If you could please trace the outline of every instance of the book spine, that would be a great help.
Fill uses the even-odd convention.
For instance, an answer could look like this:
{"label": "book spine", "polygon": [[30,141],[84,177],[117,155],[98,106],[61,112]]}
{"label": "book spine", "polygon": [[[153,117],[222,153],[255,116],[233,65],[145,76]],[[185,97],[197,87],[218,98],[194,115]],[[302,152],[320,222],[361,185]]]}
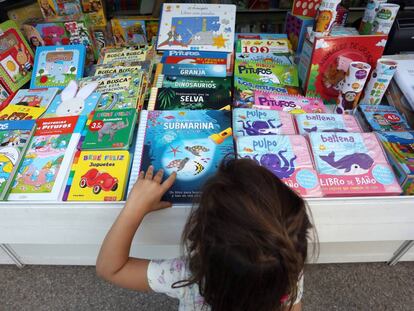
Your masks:
{"label": "book spine", "polygon": [[75,155],[74,158],[70,173],[69,174],[66,186],[65,187],[62,199],[63,201],[67,201],[68,197],[72,184],[76,169],[76,166],[78,162],[81,151],[79,150],[78,150]]}
{"label": "book spine", "polygon": [[157,87],[153,87],[152,89],[151,87],[151,91],[148,103],[148,110],[151,111],[155,110],[155,107],[157,99],[158,89]]}

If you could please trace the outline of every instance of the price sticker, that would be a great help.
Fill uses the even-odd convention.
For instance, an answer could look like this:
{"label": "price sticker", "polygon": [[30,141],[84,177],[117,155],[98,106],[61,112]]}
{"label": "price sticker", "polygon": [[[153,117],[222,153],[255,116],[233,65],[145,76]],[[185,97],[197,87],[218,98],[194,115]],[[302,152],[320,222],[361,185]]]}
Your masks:
{"label": "price sticker", "polygon": [[384,116],[388,121],[393,122],[399,122],[401,120],[399,116],[395,114],[389,113],[391,114],[384,114]]}
{"label": "price sticker", "polygon": [[92,122],[91,123],[89,126],[89,130],[95,132],[93,131],[98,131],[103,128],[104,124],[105,123],[101,120],[96,120]]}

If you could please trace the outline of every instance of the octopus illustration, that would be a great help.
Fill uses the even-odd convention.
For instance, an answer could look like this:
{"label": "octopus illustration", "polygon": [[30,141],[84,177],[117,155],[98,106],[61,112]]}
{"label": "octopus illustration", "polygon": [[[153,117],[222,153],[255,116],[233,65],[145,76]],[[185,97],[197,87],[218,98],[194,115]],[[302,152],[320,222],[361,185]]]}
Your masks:
{"label": "octopus illustration", "polygon": [[257,159],[259,155],[254,155],[253,158],[257,163],[264,167],[265,167],[278,177],[282,179],[283,178],[289,178],[295,171],[294,161],[297,159],[295,154],[291,159],[287,159],[283,154],[287,152],[287,150],[280,150],[277,154],[269,153],[264,154],[260,156],[260,160]]}
{"label": "octopus illustration", "polygon": [[185,149],[186,150],[190,152],[194,155],[197,156],[201,156],[201,152],[208,152],[209,150],[209,149],[205,147],[200,145],[195,145],[197,146],[191,146],[193,147],[186,146]]}
{"label": "octopus illustration", "polygon": [[279,133],[278,128],[279,128],[284,124],[275,125],[271,122],[276,120],[272,119],[271,120],[265,121],[257,120],[259,121],[253,121],[252,123],[249,121],[244,122],[243,120],[238,120],[238,122],[241,122],[243,128],[249,136],[262,135],[266,135],[277,134]]}
{"label": "octopus illustration", "polygon": [[167,168],[177,168],[177,172],[181,171],[185,166],[188,163],[189,159],[188,157],[187,157],[183,159],[179,159],[171,161],[167,166]]}

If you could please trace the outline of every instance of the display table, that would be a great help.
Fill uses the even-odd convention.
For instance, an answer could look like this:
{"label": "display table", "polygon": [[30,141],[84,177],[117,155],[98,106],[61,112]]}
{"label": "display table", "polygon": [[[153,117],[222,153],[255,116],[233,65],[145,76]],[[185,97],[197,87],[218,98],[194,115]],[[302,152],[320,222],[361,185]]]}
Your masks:
{"label": "display table", "polygon": [[[93,265],[104,237],[123,206],[122,202],[113,203],[29,202],[1,202],[0,207],[0,243],[7,247],[22,264],[34,264]],[[340,262],[362,262],[389,261],[402,244],[412,246],[406,240],[414,240],[414,197],[395,197],[329,198],[309,199],[308,203],[317,229],[320,246],[319,263]],[[165,258],[180,255],[180,234],[191,207],[177,207],[155,212],[146,216],[134,240],[132,254],[150,258]],[[0,263],[13,263],[6,254],[4,246],[0,251]],[[400,260],[414,260],[414,252],[412,248]]]}

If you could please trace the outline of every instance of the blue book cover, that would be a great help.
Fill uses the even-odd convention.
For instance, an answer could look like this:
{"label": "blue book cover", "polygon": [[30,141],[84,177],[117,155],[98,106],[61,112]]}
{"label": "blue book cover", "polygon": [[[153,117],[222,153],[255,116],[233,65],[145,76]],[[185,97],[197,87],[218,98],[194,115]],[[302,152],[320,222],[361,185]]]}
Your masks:
{"label": "blue book cover", "polygon": [[172,76],[176,75],[185,76],[208,77],[226,77],[226,65],[208,64],[163,64],[163,69],[162,74]]}
{"label": "blue book cover", "polygon": [[220,162],[226,155],[234,153],[231,123],[231,115],[229,111],[200,110],[196,111],[142,111],[137,140],[144,138],[142,152],[138,158],[136,153],[132,171],[146,170],[152,164],[156,170],[164,168],[166,177],[176,171],[177,179],[174,185],[167,193],[164,199],[177,204],[190,203],[200,195],[200,189],[207,178],[214,174]]}
{"label": "blue book cover", "polygon": [[411,130],[406,120],[403,115],[401,115],[395,107],[386,105],[359,105],[359,111],[363,114],[364,120],[368,125],[369,129],[375,131],[407,131]]}
{"label": "blue book cover", "polygon": [[62,89],[72,80],[77,80],[83,77],[84,70],[86,47],[82,44],[76,44],[78,45],[56,46],[39,46],[36,50],[33,73],[32,75],[30,87],[31,89],[51,87],[56,87]]}
{"label": "blue book cover", "polygon": [[82,104],[78,106],[73,105],[73,101],[69,100],[65,101],[64,99],[62,102],[62,98],[60,94],[56,96],[42,117],[43,118],[49,118],[66,116],[70,116],[79,115],[87,116],[95,109],[98,104],[101,97],[101,93],[97,92],[93,92],[93,93],[83,100]]}
{"label": "blue book cover", "polygon": [[165,63],[165,59],[168,57],[197,58],[218,59],[222,59],[227,60],[227,53],[221,52],[198,51],[189,51],[174,50],[170,51],[165,51],[162,57],[161,62],[161,63]]}

